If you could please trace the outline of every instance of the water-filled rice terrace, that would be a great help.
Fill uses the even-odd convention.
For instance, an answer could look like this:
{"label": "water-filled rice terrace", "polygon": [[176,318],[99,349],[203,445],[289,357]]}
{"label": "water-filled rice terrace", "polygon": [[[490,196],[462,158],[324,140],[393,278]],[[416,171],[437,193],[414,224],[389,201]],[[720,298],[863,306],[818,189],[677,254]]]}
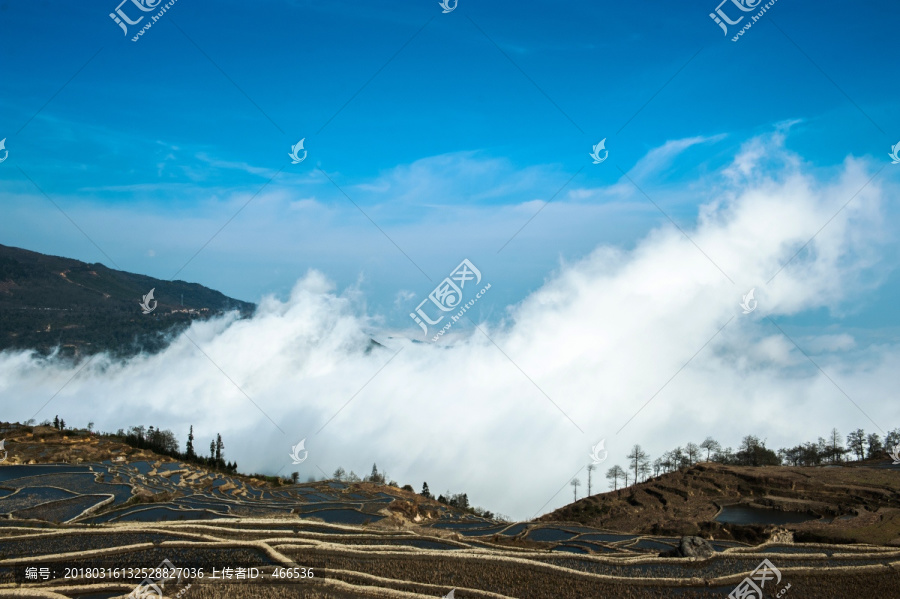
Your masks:
{"label": "water-filled rice terrace", "polygon": [[[713,541],[714,555],[706,559],[658,557],[680,543],[677,537],[636,535],[566,523],[542,522],[505,523],[480,518],[387,485],[322,482],[272,487],[174,462],[105,463],[0,467],[0,596],[24,593],[34,596],[100,599],[128,596],[140,582],[83,575],[63,578],[63,568],[154,568],[166,559],[179,568],[202,568],[205,576],[166,583],[165,597],[444,597],[453,589],[455,598],[725,597],[765,558],[780,570],[781,580],[768,597],[790,586],[787,597],[895,596],[900,584],[900,548],[864,545],[768,543],[755,547],[733,541]],[[258,579],[210,578],[224,569],[256,568]],[[313,578],[272,578],[278,568],[305,568],[314,572]],[[25,567],[45,567],[56,572],[56,579],[24,580]]]}

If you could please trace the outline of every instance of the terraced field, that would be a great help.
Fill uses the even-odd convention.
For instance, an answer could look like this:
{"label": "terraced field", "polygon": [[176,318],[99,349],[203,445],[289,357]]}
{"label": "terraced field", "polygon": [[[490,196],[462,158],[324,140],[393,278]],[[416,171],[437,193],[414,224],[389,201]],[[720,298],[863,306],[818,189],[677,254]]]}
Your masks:
{"label": "terraced field", "polygon": [[900,467],[889,460],[824,467],[801,467],[779,466],[755,467],[702,463],[687,469],[664,474],[617,491],[586,497],[541,517],[542,521],[566,521],[654,535],[697,535],[759,543],[767,538],[766,524],[777,524],[792,532],[796,538],[808,541],[900,545]]}
{"label": "terraced field", "polygon": [[0,471],[0,596],[80,597],[86,599],[125,597],[148,578],[140,570],[165,564],[178,569],[183,578],[157,573],[149,578],[164,596],[202,599],[225,597],[445,597],[452,590],[455,598],[725,597],[767,558],[778,571],[779,580],[768,579],[764,596],[809,597],[896,596],[900,585],[900,547],[853,544],[770,542],[755,546],[721,539],[711,543],[716,553],[705,559],[658,557],[679,544],[680,536],[626,534],[567,522],[504,523],[478,518],[394,487],[364,483],[319,482],[275,488],[173,462],[107,462],[76,465],[5,466]]}

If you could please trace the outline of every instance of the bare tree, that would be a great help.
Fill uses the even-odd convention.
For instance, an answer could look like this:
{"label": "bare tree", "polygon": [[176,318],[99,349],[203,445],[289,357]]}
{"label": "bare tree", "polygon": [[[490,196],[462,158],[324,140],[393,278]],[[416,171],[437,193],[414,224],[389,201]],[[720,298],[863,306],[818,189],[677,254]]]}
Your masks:
{"label": "bare tree", "polygon": [[646,481],[652,471],[649,461],[645,461],[640,464],[639,469],[639,473],[641,476],[641,480]]}
{"label": "bare tree", "polygon": [[700,447],[696,444],[690,441],[685,448],[685,452],[690,466],[699,461]]}
{"label": "bare tree", "polygon": [[664,472],[668,472],[672,470],[674,466],[673,467],[673,462],[672,453],[668,451],[663,453],[661,460],[661,464]]}
{"label": "bare tree", "polygon": [[883,452],[884,448],[880,437],[877,433],[873,433],[867,436],[867,451],[866,458],[874,458],[879,456]]}
{"label": "bare tree", "polygon": [[596,465],[592,463],[587,466],[588,477],[587,482],[587,496],[591,496],[592,478],[592,473],[596,466]]}
{"label": "bare tree", "polygon": [[710,460],[711,453],[718,453],[721,449],[721,445],[715,440],[711,437],[707,437],[700,445],[701,448],[706,450],[707,454],[706,461]]}
{"label": "bare tree", "polygon": [[636,483],[638,479],[638,474],[642,464],[648,462],[648,454],[643,450],[639,444],[635,444],[630,453],[626,456],[630,461],[629,468],[634,472],[634,482]]}
{"label": "bare tree", "polygon": [[835,428],[833,428],[829,436],[828,443],[830,451],[832,463],[836,463],[840,462],[842,456],[846,451],[843,446],[843,441],[839,431]]}
{"label": "bare tree", "polygon": [[891,430],[887,433],[884,440],[884,447],[891,450],[900,443],[900,428]]}
{"label": "bare tree", "polygon": [[862,460],[865,455],[865,447],[866,437],[863,429],[860,428],[849,433],[847,437],[847,445],[850,451],[856,455],[858,460]]}
{"label": "bare tree", "polygon": [[660,471],[663,467],[663,458],[659,457],[661,458],[657,458],[653,461],[653,465],[654,477],[659,475]]}
{"label": "bare tree", "polygon": [[610,481],[614,488],[613,490],[617,490],[617,484],[620,479],[624,479],[626,474],[624,470],[620,466],[616,465],[607,470],[605,477]]}
{"label": "bare tree", "polygon": [[577,488],[581,483],[580,479],[576,477],[569,483],[573,486],[574,501],[577,501]]}
{"label": "bare tree", "polygon": [[733,463],[734,457],[734,453],[731,447],[726,447],[718,452],[716,455],[716,461],[724,464],[728,464]]}

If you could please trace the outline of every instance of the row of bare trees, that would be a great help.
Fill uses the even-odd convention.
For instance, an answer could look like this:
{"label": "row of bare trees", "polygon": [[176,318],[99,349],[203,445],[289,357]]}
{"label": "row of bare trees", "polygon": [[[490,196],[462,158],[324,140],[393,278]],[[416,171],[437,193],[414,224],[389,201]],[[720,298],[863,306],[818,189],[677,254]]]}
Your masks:
{"label": "row of bare trees", "polygon": [[[388,484],[387,482],[388,478],[386,472],[379,472],[377,468],[377,464],[373,464],[372,470],[370,475],[361,478],[351,470],[348,474],[343,467],[339,466],[332,475],[332,479],[347,482],[360,482],[360,481],[384,484]],[[396,482],[391,481],[390,484],[397,487]]]}
{"label": "row of bare trees", "polygon": [[[688,468],[699,462],[709,461],[727,464],[754,466],[782,465],[795,466],[814,466],[826,464],[841,464],[850,456],[860,460],[886,457],[887,452],[900,450],[900,428],[886,432],[884,439],[877,433],[866,434],[863,429],[857,429],[847,434],[846,447],[839,431],[835,427],[826,438],[820,436],[816,442],[809,442],[775,451],[766,447],[765,441],[753,435],[745,436],[736,452],[730,447],[723,448],[719,442],[710,436],[698,444],[691,442],[668,451],[651,461],[649,454],[638,444],[634,445],[627,456],[628,462],[625,468],[615,464],[604,473],[611,489],[616,490],[661,474]],[[587,496],[592,495],[592,480],[596,465],[591,463],[587,468]],[[570,482],[575,500],[582,480],[575,478]]]}
{"label": "row of bare trees", "polygon": [[794,466],[811,466],[825,464],[837,464],[847,461],[851,457],[855,457],[856,461],[883,458],[888,452],[896,451],[900,445],[900,428],[888,431],[883,439],[878,433],[872,433],[866,434],[862,428],[851,431],[847,436],[845,444],[838,430],[833,429],[827,438],[819,437],[816,442],[807,442],[793,447],[780,449],[777,453],[782,463]]}

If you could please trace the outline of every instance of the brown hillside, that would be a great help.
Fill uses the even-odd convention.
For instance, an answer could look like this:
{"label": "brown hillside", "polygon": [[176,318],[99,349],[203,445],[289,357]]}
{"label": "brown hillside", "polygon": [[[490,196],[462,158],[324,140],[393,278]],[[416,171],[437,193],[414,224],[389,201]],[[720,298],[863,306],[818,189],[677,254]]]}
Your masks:
{"label": "brown hillside", "polygon": [[[109,460],[114,465],[127,465],[136,462],[146,462],[154,467],[149,476],[167,477],[180,472],[189,488],[211,489],[214,471],[202,465],[184,463],[171,457],[158,454],[152,450],[135,448],[112,436],[91,433],[82,429],[70,429],[60,431],[51,426],[25,426],[15,423],[0,423],[0,440],[5,440],[6,459],[0,463],[0,467],[42,464],[83,464],[88,466]],[[388,485],[360,481],[347,484],[346,493],[385,493],[394,497],[394,501],[386,505],[384,514],[388,516],[378,527],[413,528],[420,524],[434,520],[447,513],[462,515],[462,511],[416,493]],[[267,480],[254,476],[231,472],[228,477],[235,482],[222,485],[217,490],[236,496],[244,496],[246,484],[261,489],[277,489],[282,487],[279,481]],[[174,497],[169,493],[155,493],[136,483],[134,491],[135,499],[144,502],[166,502]],[[162,464],[180,463],[183,469],[156,472]],[[320,481],[306,485],[327,488],[327,483]],[[109,482],[120,482],[114,479]]]}
{"label": "brown hillside", "polygon": [[900,545],[900,473],[893,469],[856,466],[834,467],[749,467],[704,463],[679,472],[668,473],[628,488],[584,498],[540,518],[545,521],[569,521],[627,533],[691,535],[756,542],[767,538],[776,530],[775,526],[722,524],[713,521],[722,506],[740,504],[819,516],[818,520],[783,526],[799,541],[861,542]]}

